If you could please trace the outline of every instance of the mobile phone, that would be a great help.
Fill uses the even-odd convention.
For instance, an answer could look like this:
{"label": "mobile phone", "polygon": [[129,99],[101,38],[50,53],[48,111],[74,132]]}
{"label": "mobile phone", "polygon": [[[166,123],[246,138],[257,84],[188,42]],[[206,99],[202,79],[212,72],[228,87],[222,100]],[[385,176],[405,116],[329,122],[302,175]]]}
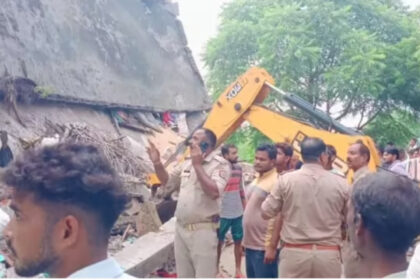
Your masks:
{"label": "mobile phone", "polygon": [[209,146],[209,145],[208,143],[203,141],[202,143],[201,141],[199,145],[201,150],[204,154],[206,152]]}

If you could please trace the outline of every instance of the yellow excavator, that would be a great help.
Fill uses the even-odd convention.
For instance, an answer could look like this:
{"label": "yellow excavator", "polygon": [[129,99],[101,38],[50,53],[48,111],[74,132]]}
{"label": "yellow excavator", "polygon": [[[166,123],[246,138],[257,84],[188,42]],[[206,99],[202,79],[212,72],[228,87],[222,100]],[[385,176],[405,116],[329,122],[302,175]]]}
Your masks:
{"label": "yellow excavator", "polygon": [[[370,149],[371,157],[368,167],[374,171],[380,164],[380,159],[377,153],[375,143],[371,138],[342,125],[298,96],[285,92],[274,86],[274,79],[265,69],[253,67],[231,84],[214,104],[203,126],[213,131],[217,137],[219,145],[225,141],[228,137],[246,121],[274,142],[288,142],[293,146],[294,152],[300,156],[300,143],[307,137],[317,137],[323,139],[326,144],[333,145],[337,151],[337,157],[334,163],[334,167],[351,179],[353,174],[346,164],[347,150],[349,146],[357,141],[362,141]],[[332,131],[316,128],[306,123],[294,119],[282,113],[273,111],[263,106],[263,102],[270,92],[280,94],[284,100],[293,106],[304,111],[316,120],[331,128]],[[167,161],[164,165],[168,166],[178,155],[185,152],[185,146],[180,145],[177,150]],[[160,184],[155,174],[150,174],[148,182],[150,186]]]}

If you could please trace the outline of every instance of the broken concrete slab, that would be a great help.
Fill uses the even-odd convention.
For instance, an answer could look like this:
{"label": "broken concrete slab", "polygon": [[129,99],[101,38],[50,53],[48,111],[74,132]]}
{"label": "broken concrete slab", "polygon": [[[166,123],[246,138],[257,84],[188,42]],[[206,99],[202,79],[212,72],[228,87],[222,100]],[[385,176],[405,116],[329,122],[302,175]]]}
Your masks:
{"label": "broken concrete slab", "polygon": [[136,277],[144,278],[156,270],[162,267],[170,255],[173,251],[173,247],[175,230],[175,218],[173,218],[164,224],[159,232],[151,232],[137,239],[131,245],[126,247],[121,251],[113,256],[116,260],[127,273]]}

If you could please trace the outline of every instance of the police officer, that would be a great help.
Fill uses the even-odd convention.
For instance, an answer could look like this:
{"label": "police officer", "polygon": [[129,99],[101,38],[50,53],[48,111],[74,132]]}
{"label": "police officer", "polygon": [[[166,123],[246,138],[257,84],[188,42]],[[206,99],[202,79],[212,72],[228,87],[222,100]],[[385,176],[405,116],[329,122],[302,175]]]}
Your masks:
{"label": "police officer", "polygon": [[349,194],[349,188],[344,179],[324,169],[321,164],[327,155],[325,142],[317,138],[306,138],[301,145],[301,152],[304,163],[300,170],[281,175],[277,184],[262,205],[263,218],[268,219],[282,213],[283,223],[281,231],[282,250],[280,256],[280,278],[339,278],[341,274],[340,246],[342,242],[342,229],[345,219],[346,206]]}
{"label": "police officer", "polygon": [[[350,169],[354,171],[353,180],[353,185],[358,181],[364,177],[371,173],[368,166],[370,159],[370,152],[368,147],[359,141],[349,146],[347,154],[347,164]],[[342,246],[342,252],[344,272],[344,276],[347,278],[364,278],[369,276],[367,268],[362,265],[362,261],[361,257],[354,248],[350,242],[348,234],[347,237]],[[354,190],[352,186],[351,191]]]}
{"label": "police officer", "polygon": [[353,185],[357,181],[370,173],[368,166],[370,159],[370,152],[368,147],[362,142],[358,141],[350,146],[347,153],[347,164],[350,169],[354,171],[353,180]]}
{"label": "police officer", "polygon": [[229,162],[222,157],[217,155],[214,150],[216,143],[216,136],[211,130],[200,128],[194,132],[189,142],[191,157],[168,174],[161,162],[159,152],[153,144],[149,142],[148,154],[154,166],[156,174],[163,185],[180,187],[177,207],[175,214],[176,219],[175,242],[175,256],[177,275],[181,278],[215,278],[217,274],[217,229],[219,224],[220,206],[220,196],[223,192],[231,172]]}

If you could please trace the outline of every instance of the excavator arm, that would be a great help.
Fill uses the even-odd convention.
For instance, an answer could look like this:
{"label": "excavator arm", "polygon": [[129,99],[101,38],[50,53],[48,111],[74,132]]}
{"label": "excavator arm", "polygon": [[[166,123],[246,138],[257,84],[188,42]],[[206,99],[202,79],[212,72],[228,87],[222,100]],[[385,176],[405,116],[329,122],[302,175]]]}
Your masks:
{"label": "excavator arm", "polygon": [[[347,152],[349,145],[360,140],[368,147],[371,153],[371,159],[369,165],[370,169],[375,170],[380,163],[380,160],[377,154],[375,145],[372,139],[340,124],[321,111],[297,96],[290,94],[284,92],[274,86],[274,79],[263,69],[255,67],[249,70],[228,87],[215,103],[206,120],[203,126],[211,130],[217,135],[219,145],[224,141],[246,120],[254,127],[269,138],[274,142],[289,142],[293,147],[296,154],[300,155],[300,143],[307,137],[317,137],[323,139],[326,144],[333,145],[337,151],[337,158],[334,163],[334,167],[351,176],[349,169],[346,163]],[[271,90],[282,95],[286,101],[299,108],[318,120],[323,122],[338,132],[331,132],[326,130],[318,129],[304,123],[294,120],[287,116],[270,110],[262,106],[262,103]]]}
{"label": "excavator arm", "polygon": [[[261,106],[253,105],[245,115],[245,119],[254,127],[258,129],[262,133],[268,137],[274,142],[287,142],[292,145],[294,152],[300,156],[300,143],[307,137],[317,137],[323,139],[326,144],[333,145],[337,151],[337,157],[333,164],[335,168],[339,170],[344,174],[349,174],[349,169],[346,163],[347,150],[349,146],[359,140],[363,141],[369,148],[372,155],[377,157],[375,145],[369,137],[360,135],[347,135],[339,133],[333,133],[323,130],[317,129],[289,118],[285,116],[267,109]],[[370,170],[376,170],[376,166],[379,165],[379,158],[376,162],[373,157],[369,164]]]}
{"label": "excavator arm", "polygon": [[[348,178],[352,178],[352,173],[346,164],[347,152],[349,145],[360,140],[369,148],[371,155],[369,166],[370,170],[375,170],[380,164],[380,160],[377,154],[375,144],[371,138],[342,125],[298,96],[283,91],[274,86],[274,78],[265,70],[257,67],[253,67],[231,84],[220,96],[213,106],[203,126],[213,131],[217,137],[217,146],[222,143],[237,129],[246,121],[274,142],[287,142],[292,145],[296,154],[300,155],[300,143],[307,137],[317,137],[323,139],[326,144],[333,145],[337,151],[337,157],[334,163],[334,167],[346,174]],[[272,111],[264,107],[262,103],[271,91],[282,95],[283,99],[292,105],[304,111],[315,119],[334,129],[334,132],[315,128],[307,124],[300,122],[280,113]],[[159,182],[156,176],[151,174],[149,178],[149,185],[158,184]],[[177,150],[177,154],[186,152],[182,144]],[[170,159],[177,158],[175,154]],[[165,165],[169,164],[169,160]]]}

